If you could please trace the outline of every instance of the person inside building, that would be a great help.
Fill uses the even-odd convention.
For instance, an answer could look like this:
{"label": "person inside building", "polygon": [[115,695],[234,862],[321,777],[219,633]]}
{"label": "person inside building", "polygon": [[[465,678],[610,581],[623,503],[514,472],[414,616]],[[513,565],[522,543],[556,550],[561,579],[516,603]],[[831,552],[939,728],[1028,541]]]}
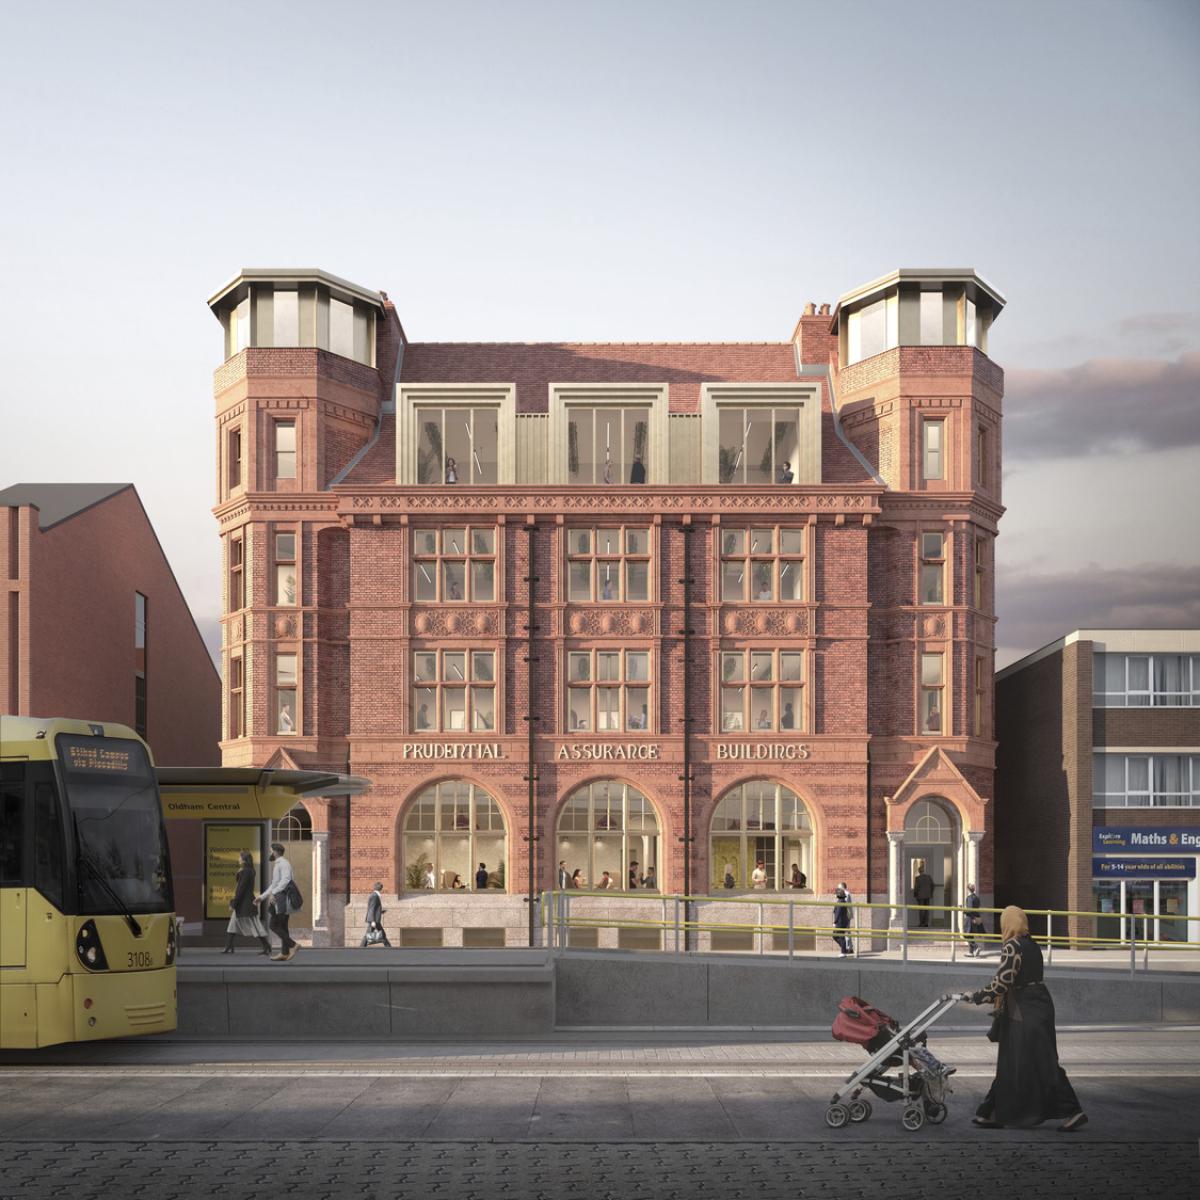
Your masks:
{"label": "person inside building", "polygon": [[451,890],[465,890],[465,884],[463,883],[459,874],[454,873],[451,880],[450,885]]}
{"label": "person inside building", "polygon": [[431,727],[427,704],[423,703],[419,705],[415,720],[416,729],[420,731],[430,729]]}
{"label": "person inside building", "polygon": [[481,861],[475,875],[475,886],[476,890],[485,890],[488,885],[488,874],[486,864]]}
{"label": "person inside building", "polygon": [[452,457],[447,457],[445,467],[445,480],[446,484],[458,484],[458,476],[456,460]]}
{"label": "person inside building", "polygon": [[769,730],[771,726],[769,714],[767,708],[762,708],[756,721],[756,728],[760,730]]}
{"label": "person inside building", "polygon": [[646,873],[641,879],[642,887],[648,890],[657,890],[657,882],[655,866],[652,863],[647,866]]}
{"label": "person inside building", "polygon": [[929,710],[926,721],[926,732],[941,733],[941,718],[940,711],[935,704]]}
{"label": "person inside building", "polygon": [[430,890],[436,890],[436,873],[433,865],[429,864],[426,869],[424,887]]}
{"label": "person inside building", "polygon": [[1054,1003],[1043,981],[1043,962],[1040,948],[1030,935],[1027,914],[1017,906],[1008,906],[1001,915],[1002,946],[999,966],[991,983],[966,997],[969,1004],[993,1004],[993,1026],[988,1038],[998,1043],[996,1075],[972,1122],[982,1128],[1017,1127],[1028,1128],[1056,1118],[1061,1121],[1058,1132],[1076,1132],[1088,1121],[1057,1055]]}
{"label": "person inside building", "polygon": [[764,860],[758,860],[751,877],[752,887],[757,890],[765,890],[767,886],[767,874]]}
{"label": "person inside building", "polygon": [[612,583],[610,578],[606,576],[603,582],[601,600],[610,601],[614,599],[614,593]]}
{"label": "person inside building", "polygon": [[581,868],[576,868],[572,873],[568,881],[567,886],[571,888],[580,889],[584,887],[585,882],[583,878]]}
{"label": "person inside building", "polygon": [[561,890],[569,886],[569,874],[566,865],[565,860],[560,860],[558,864],[557,877],[558,888]]}
{"label": "person inside building", "polygon": [[923,860],[919,865],[919,869],[913,885],[913,896],[917,904],[922,906],[918,914],[918,927],[923,928],[929,928],[929,910],[927,906],[931,903],[935,885],[933,880],[926,870],[926,865]]}
{"label": "person inside building", "polygon": [[628,874],[629,890],[638,890],[640,876],[637,859],[630,862]]}
{"label": "person inside building", "polygon": [[781,485],[792,484],[794,477],[790,462],[784,461],[779,470],[779,481]]}
{"label": "person inside building", "polygon": [[607,870],[603,872],[597,888],[603,890],[608,890],[616,888],[616,882]]}
{"label": "person inside building", "polygon": [[639,455],[635,457],[630,473],[630,483],[635,485],[646,484],[646,469],[641,456]]}
{"label": "person inside building", "polygon": [[727,862],[725,866],[723,885],[725,889],[730,890],[734,889],[736,885],[734,873],[734,868],[733,864]]}
{"label": "person inside building", "polygon": [[785,703],[780,722],[782,729],[790,730],[795,728],[795,716],[793,707],[793,703],[789,701]]}
{"label": "person inside building", "polygon": [[799,864],[793,863],[791,869],[791,876],[788,884],[793,888],[798,889],[804,889],[807,885],[807,878],[804,872],[800,868]]}

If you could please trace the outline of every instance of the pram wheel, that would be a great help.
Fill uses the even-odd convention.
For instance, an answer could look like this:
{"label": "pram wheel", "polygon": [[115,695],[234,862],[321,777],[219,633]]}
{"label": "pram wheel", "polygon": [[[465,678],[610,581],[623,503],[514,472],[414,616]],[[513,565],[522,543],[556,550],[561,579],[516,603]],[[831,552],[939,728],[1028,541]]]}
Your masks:
{"label": "pram wheel", "polygon": [[904,1109],[902,1117],[902,1124],[904,1129],[911,1132],[919,1130],[925,1124],[925,1114],[919,1106],[911,1105]]}
{"label": "pram wheel", "polygon": [[872,1107],[868,1100],[861,1099],[855,1099],[848,1105],[849,1118],[852,1123],[859,1123],[868,1120],[872,1114]]}
{"label": "pram wheel", "polygon": [[926,1120],[932,1124],[940,1124],[945,1120],[948,1112],[946,1104],[935,1102],[926,1102],[924,1115]]}
{"label": "pram wheel", "polygon": [[825,1117],[827,1125],[831,1128],[843,1128],[850,1119],[850,1113],[846,1105],[838,1103],[830,1105],[826,1111]]}

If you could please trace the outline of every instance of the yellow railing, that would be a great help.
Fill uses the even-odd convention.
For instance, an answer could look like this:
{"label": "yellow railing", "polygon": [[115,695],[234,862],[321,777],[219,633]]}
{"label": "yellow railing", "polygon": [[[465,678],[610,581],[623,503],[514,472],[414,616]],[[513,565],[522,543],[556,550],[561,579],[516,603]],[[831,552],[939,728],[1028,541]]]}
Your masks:
{"label": "yellow railing", "polygon": [[[832,910],[833,901],[775,896],[731,896],[571,890],[543,893],[541,918],[545,944],[554,949],[568,949],[571,929],[655,930],[674,937],[674,949],[683,952],[696,949],[694,935],[730,932],[759,937],[759,953],[784,953],[778,942],[786,934],[788,957],[795,956],[797,939],[847,937],[855,957],[862,955],[861,942],[883,943],[885,952],[899,948],[901,961],[908,961],[909,948],[949,942],[949,962],[956,962],[959,950],[970,943],[998,945],[1002,940],[998,932],[968,932],[965,927],[968,917],[1000,914],[998,908],[853,901],[849,906],[852,918],[849,928],[803,920],[805,910]],[[1073,910],[1027,909],[1032,937],[1047,949],[1047,961],[1052,961],[1055,947],[1077,950],[1129,950],[1131,971],[1136,970],[1138,951],[1143,953],[1143,970],[1149,970],[1149,951],[1200,950],[1200,940],[1164,937],[1148,937],[1152,922],[1165,923],[1187,935],[1186,921],[1200,921],[1195,915],[1097,913]],[[661,916],[644,918],[571,911],[576,899],[602,899],[617,903],[661,906]],[[1054,933],[1055,918],[1121,922],[1122,934],[1114,935]],[[717,907],[723,905],[758,906],[758,921],[723,921],[695,911],[697,905]],[[909,926],[910,914],[943,914],[947,922],[943,927]],[[863,914],[888,913],[882,924],[862,923]],[[770,952],[765,948],[768,935],[776,939]],[[786,922],[775,919],[781,909],[787,912]]]}

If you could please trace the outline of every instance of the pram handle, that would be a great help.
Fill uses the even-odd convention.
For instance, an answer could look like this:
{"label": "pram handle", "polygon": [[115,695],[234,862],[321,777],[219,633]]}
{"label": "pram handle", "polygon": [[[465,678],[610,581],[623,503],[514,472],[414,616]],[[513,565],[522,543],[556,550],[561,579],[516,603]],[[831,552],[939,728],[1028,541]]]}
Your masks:
{"label": "pram handle", "polygon": [[952,993],[944,993],[941,997],[941,1002],[946,1003],[951,1001],[958,1002],[964,1002],[969,1000],[971,993],[965,992],[954,992]]}

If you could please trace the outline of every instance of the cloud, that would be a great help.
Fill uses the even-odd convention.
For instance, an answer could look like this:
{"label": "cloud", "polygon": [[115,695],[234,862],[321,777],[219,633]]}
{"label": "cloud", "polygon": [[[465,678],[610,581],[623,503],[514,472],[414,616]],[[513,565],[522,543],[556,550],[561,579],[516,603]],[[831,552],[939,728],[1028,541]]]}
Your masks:
{"label": "cloud", "polygon": [[999,666],[1003,665],[1079,628],[1200,628],[1200,565],[1148,563],[1120,568],[1095,565],[1076,571],[1048,574],[1009,572],[999,576],[997,584]]}
{"label": "cloud", "polygon": [[1011,369],[1006,373],[1005,422],[1005,454],[1010,466],[1035,458],[1070,458],[1117,451],[1142,451],[1200,445],[1200,352],[1191,352],[1168,362],[1136,359],[1094,359],[1073,367],[1054,370]]}

